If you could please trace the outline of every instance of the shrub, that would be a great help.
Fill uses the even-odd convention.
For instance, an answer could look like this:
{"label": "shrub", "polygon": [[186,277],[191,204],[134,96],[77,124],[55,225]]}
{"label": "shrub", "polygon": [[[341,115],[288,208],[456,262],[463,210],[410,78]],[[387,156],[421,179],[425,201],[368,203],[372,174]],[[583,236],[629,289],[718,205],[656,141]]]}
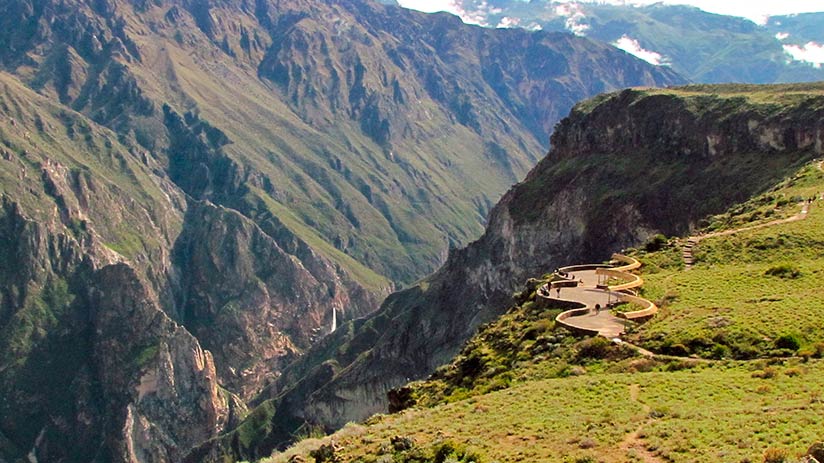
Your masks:
{"label": "shrub", "polygon": [[603,359],[608,356],[611,345],[611,341],[603,337],[598,336],[582,341],[579,345],[578,354],[577,356],[579,360],[592,359]]}
{"label": "shrub", "polygon": [[321,445],[318,449],[310,451],[309,455],[314,459],[316,463],[336,463],[342,461],[338,453],[340,449],[337,445],[333,443]]}
{"label": "shrub", "polygon": [[690,350],[684,345],[680,343],[675,344],[662,346],[663,350],[665,354],[670,355],[676,356],[685,357],[690,355]]}
{"label": "shrub", "polygon": [[665,247],[668,243],[667,237],[662,234],[656,234],[648,240],[644,247],[647,252],[653,252],[658,251]]}
{"label": "shrub", "polygon": [[596,443],[594,439],[590,438],[584,438],[579,444],[579,448],[584,449],[590,449],[595,447]]}
{"label": "shrub", "polygon": [[394,436],[390,438],[390,443],[394,451],[403,451],[412,449],[415,445],[415,442],[413,438],[405,436]]}
{"label": "shrub", "polygon": [[801,344],[800,338],[797,334],[791,333],[779,336],[774,342],[774,346],[778,349],[787,349],[792,351],[796,351],[800,348]]}
{"label": "shrub", "polygon": [[755,391],[759,394],[766,394],[771,392],[772,388],[768,385],[767,384],[759,386]]}
{"label": "shrub", "polygon": [[443,463],[447,461],[466,463],[479,463],[483,460],[480,455],[467,449],[461,445],[447,441],[435,445],[433,448],[433,458],[431,461],[435,463]]}
{"label": "shrub", "polygon": [[796,267],[790,264],[780,264],[771,267],[766,270],[765,273],[766,276],[772,276],[780,278],[789,279],[793,279],[797,278],[801,276],[801,271]]}
{"label": "shrub", "polygon": [[579,457],[574,460],[574,463],[597,463],[597,460],[591,456],[582,456],[584,457]]}
{"label": "shrub", "polygon": [[788,451],[784,449],[772,448],[767,448],[764,453],[764,463],[784,463],[788,456]]}
{"label": "shrub", "polygon": [[817,342],[808,347],[803,350],[803,353],[799,351],[799,355],[809,358],[824,358],[824,342]]}
{"label": "shrub", "polygon": [[762,370],[757,371],[753,372],[751,376],[754,378],[768,379],[776,377],[778,373],[776,369],[772,367],[767,367]]}
{"label": "shrub", "polygon": [[730,348],[728,346],[721,344],[716,344],[712,349],[711,357],[715,359],[722,359],[729,358],[731,354]]}
{"label": "shrub", "polygon": [[693,368],[699,364],[695,361],[679,360],[674,360],[667,363],[664,368],[665,371],[670,372],[678,371]]}

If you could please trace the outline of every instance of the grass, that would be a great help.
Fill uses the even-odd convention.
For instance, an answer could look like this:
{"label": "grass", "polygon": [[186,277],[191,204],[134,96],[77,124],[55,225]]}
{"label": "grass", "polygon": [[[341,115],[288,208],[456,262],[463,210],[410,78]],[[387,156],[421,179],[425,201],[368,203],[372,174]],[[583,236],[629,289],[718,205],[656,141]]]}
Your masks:
{"label": "grass", "polygon": [[[821,263],[824,258],[824,203],[820,200],[813,202],[807,219],[702,240],[694,250],[697,265],[686,273],[672,262],[680,252],[680,247],[673,244],[668,250],[644,255],[657,264],[651,273],[645,273],[644,297],[665,302],[659,315],[638,330],[636,339],[646,346],[666,352],[681,352],[709,357],[725,357],[750,358],[765,355],[786,355],[796,352],[775,346],[775,340],[784,335],[797,335],[801,340],[803,348],[821,340],[824,335],[824,293],[820,289],[820,281],[824,273]],[[712,231],[769,222],[764,218],[754,221],[744,220],[752,215],[753,208],[760,208],[778,198],[809,198],[824,190],[824,174],[814,165],[803,167],[797,174],[770,191],[709,222]],[[775,215],[786,217],[798,213],[801,204],[793,202],[781,206],[784,211]]]}
{"label": "grass", "polygon": [[[370,461],[393,436],[405,436],[424,446],[445,438],[463,444],[484,456],[486,461],[513,462],[575,462],[588,458],[605,463],[632,461],[621,445],[629,434],[640,427],[643,444],[664,461],[679,462],[760,461],[767,448],[781,447],[791,455],[798,455],[821,437],[816,423],[824,410],[824,403],[819,392],[824,381],[824,361],[805,363],[786,362],[772,365],[736,362],[700,366],[673,372],[656,371],[647,373],[601,373],[565,378],[530,381],[511,388],[432,408],[408,410],[396,415],[374,417],[367,426],[351,425],[328,439],[303,443],[264,462],[285,462],[292,454],[307,452],[315,446],[331,440],[341,447],[341,461]],[[762,367],[775,369],[776,376],[764,380],[753,373]],[[629,388],[637,384],[638,396],[633,398]]]}
{"label": "grass", "polygon": [[309,245],[340,266],[349,270],[355,279],[366,288],[379,294],[387,291],[393,285],[384,277],[379,275],[350,256],[337,249],[324,239],[315,231],[295,216],[294,212],[273,200],[262,191],[253,189],[257,196],[263,200],[271,212],[275,215],[297,236],[306,241]]}
{"label": "grass", "polygon": [[[391,150],[380,146],[361,132],[358,121],[324,107],[314,107],[307,98],[299,104],[288,104],[283,94],[255,72],[256,66],[242,67],[225,55],[201,51],[212,49],[196,37],[186,37],[193,47],[183,46],[170,35],[163,40],[137,37],[145,62],[157,63],[151,68],[136,66],[132,68],[148,97],[167,102],[180,114],[196,106],[202,118],[226,133],[233,143],[224,147],[225,153],[251,173],[275,186],[268,195],[316,237],[328,243],[343,243],[337,247],[367,268],[398,283],[408,284],[437,268],[448,245],[461,246],[480,235],[485,217],[485,204],[490,204],[533,165],[535,156],[545,150],[535,139],[521,139],[507,134],[496,138],[507,151],[513,172],[493,164],[477,150],[489,136],[482,137],[465,127],[452,123],[437,103],[424,98],[409,117],[410,127],[393,126],[393,130],[409,132],[392,140]],[[374,53],[362,49],[358,56],[370,68]],[[157,81],[158,72],[171,77],[167,85]],[[323,27],[307,19],[301,27]],[[154,9],[151,13],[161,22],[163,13]],[[386,69],[391,74],[403,75],[399,69]],[[334,259],[325,249],[319,251]]]}
{"label": "grass", "polygon": [[642,381],[641,398],[654,410],[663,410],[663,417],[651,423],[645,429],[645,438],[649,446],[656,449],[663,459],[674,462],[749,461],[755,462],[762,461],[762,456],[769,448],[781,448],[793,458],[800,457],[810,444],[821,439],[815,416],[824,413],[824,402],[820,397],[824,367],[822,362],[799,364],[788,362],[772,366],[776,373],[774,377],[760,378],[756,369],[765,367],[759,362],[748,364],[720,365],[679,374],[651,374]]}
{"label": "grass", "polygon": [[[82,115],[51,102],[27,88],[12,76],[0,72],[0,150],[15,154],[9,160],[0,160],[0,190],[19,203],[26,216],[36,221],[48,223],[60,219],[68,232],[79,238],[84,236],[89,224],[110,248],[130,258],[142,251],[156,249],[166,237],[158,235],[158,231],[170,235],[180,226],[180,217],[169,213],[168,195],[157,185],[161,183],[127,146],[120,143],[116,134],[91,122]],[[58,186],[55,192],[43,184],[43,170],[49,172],[49,178]],[[60,213],[69,217],[54,217]],[[84,201],[95,206],[82,205]]]}
{"label": "grass", "polygon": [[[701,240],[695,249],[696,265],[686,272],[680,255],[684,239],[655,236],[643,250],[633,251],[643,262],[644,296],[658,302],[662,312],[631,334],[635,342],[667,354],[737,360],[700,361],[687,359],[641,358],[598,337],[578,341],[553,328],[554,309],[537,307],[534,298],[535,279],[514,297],[519,304],[497,320],[482,327],[452,362],[438,369],[428,380],[413,383],[395,391],[392,403],[400,413],[375,416],[362,425],[353,424],[327,438],[306,440],[265,462],[284,462],[296,454],[304,455],[333,441],[340,462],[391,461],[390,443],[400,435],[425,448],[446,440],[467,447],[489,462],[588,462],[666,461],[671,463],[748,462],[798,459],[811,444],[821,439],[818,421],[824,410],[824,359],[824,317],[824,292],[820,291],[824,253],[824,202],[815,200],[806,219]],[[704,222],[709,231],[752,226],[795,215],[801,204],[784,198],[808,198],[824,189],[824,174],[812,163],[773,188]]]}

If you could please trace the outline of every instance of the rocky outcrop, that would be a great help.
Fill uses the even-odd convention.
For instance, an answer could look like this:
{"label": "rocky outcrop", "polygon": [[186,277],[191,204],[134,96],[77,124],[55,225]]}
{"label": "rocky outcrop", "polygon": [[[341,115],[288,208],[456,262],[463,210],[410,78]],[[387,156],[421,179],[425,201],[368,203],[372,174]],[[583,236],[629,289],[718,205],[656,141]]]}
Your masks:
{"label": "rocky outcrop", "polygon": [[4,235],[3,255],[21,262],[17,272],[4,271],[2,282],[3,312],[0,327],[5,342],[0,351],[0,389],[4,398],[0,407],[0,426],[10,443],[3,450],[20,457],[27,453],[43,461],[55,461],[97,454],[113,461],[176,461],[184,451],[217,433],[228,420],[227,394],[219,391],[211,354],[201,349],[196,339],[162,312],[156,297],[134,269],[123,263],[106,264],[105,260],[94,260],[71,235],[57,233],[24,217],[16,204],[5,201],[1,224]]}
{"label": "rocky outcrop", "polygon": [[335,329],[333,324],[366,315],[379,303],[373,294],[353,281],[330,261],[310,250],[299,259],[285,251],[278,242],[247,218],[235,211],[202,202],[192,204],[187,212],[184,227],[174,248],[174,278],[177,283],[177,306],[181,322],[215,355],[221,384],[244,397],[254,394],[268,381],[272,380],[283,367],[319,339]]}
{"label": "rocky outcrop", "polygon": [[93,370],[98,372],[103,396],[102,419],[110,425],[104,436],[112,460],[133,462],[178,461],[183,453],[196,444],[217,434],[229,417],[229,406],[226,394],[218,390],[218,379],[211,353],[202,349],[193,336],[163,313],[147,287],[126,264],[105,267],[95,274],[89,290],[88,305],[92,322]]}
{"label": "rocky outcrop", "polygon": [[[333,329],[334,309],[341,324],[376,307],[382,290],[360,286],[343,267],[320,254],[271,216],[262,221],[268,232],[237,211],[193,199],[162,171],[156,159],[137,146],[120,143],[109,131],[81,115],[68,112],[27,89],[8,75],[0,75],[0,179],[3,191],[0,207],[0,389],[0,458],[14,460],[30,455],[43,461],[179,461],[190,448],[239,423],[247,411],[243,399],[226,388],[248,395],[262,386],[266,377],[275,377],[282,364]],[[195,144],[209,138],[208,131],[192,117],[181,133],[188,134],[195,156],[214,169],[226,157],[212,146]],[[223,198],[231,196],[236,182],[230,177],[216,178],[203,189],[181,182],[194,194]],[[196,337],[209,338],[218,362]]]}
{"label": "rocky outcrop", "polygon": [[[512,292],[520,282],[571,261],[598,261],[607,259],[612,251],[641,243],[654,233],[679,234],[691,229],[701,219],[763,190],[822,152],[820,140],[824,131],[824,100],[814,92],[782,97],[791,87],[757,87],[760,97],[747,98],[748,87],[692,87],[681,91],[627,90],[582,103],[557,127],[549,155],[493,209],[486,232],[477,242],[451,254],[441,270],[415,287],[390,296],[377,313],[330,336],[285,371],[279,381],[260,396],[261,404],[278,410],[271,423],[314,423],[333,428],[386,409],[385,391],[425,375],[454,355],[476,327],[501,313],[509,305]],[[270,434],[259,452],[288,441],[288,433]],[[763,102],[764,92],[776,100]]]}

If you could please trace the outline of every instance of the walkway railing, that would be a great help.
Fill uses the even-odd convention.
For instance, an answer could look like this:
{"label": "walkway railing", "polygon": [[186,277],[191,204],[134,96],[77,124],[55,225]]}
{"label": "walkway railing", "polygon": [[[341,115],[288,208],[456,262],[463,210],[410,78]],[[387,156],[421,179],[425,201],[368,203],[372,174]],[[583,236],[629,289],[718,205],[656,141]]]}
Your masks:
{"label": "walkway railing", "polygon": [[[655,315],[659,309],[654,303],[646,299],[626,293],[630,290],[641,287],[644,282],[641,277],[628,272],[640,268],[642,264],[636,259],[617,253],[612,255],[612,260],[623,265],[589,264],[569,266],[559,269],[560,274],[565,275],[582,271],[594,271],[598,277],[614,278],[622,282],[618,284],[607,286],[597,286],[595,290],[607,291],[619,301],[640,306],[639,310],[631,311],[617,314],[617,318],[638,321],[647,319]],[[579,326],[568,320],[589,314],[597,308],[582,300],[553,298],[550,291],[570,287],[576,287],[580,284],[575,279],[563,277],[540,287],[537,295],[543,299],[558,301],[567,305],[574,304],[574,308],[564,311],[556,317],[556,323],[575,333],[585,335],[598,335],[603,333],[596,330]]]}
{"label": "walkway railing", "polygon": [[646,299],[628,294],[621,293],[617,296],[620,301],[638,305],[642,307],[640,310],[625,312],[616,314],[618,317],[630,320],[640,320],[652,317],[657,313],[658,309],[654,303]]}
{"label": "walkway railing", "polygon": [[596,269],[596,275],[597,275],[609,278],[614,278],[626,282],[615,285],[611,285],[607,287],[610,291],[624,291],[640,287],[644,284],[643,279],[639,276],[628,272],[610,269]]}

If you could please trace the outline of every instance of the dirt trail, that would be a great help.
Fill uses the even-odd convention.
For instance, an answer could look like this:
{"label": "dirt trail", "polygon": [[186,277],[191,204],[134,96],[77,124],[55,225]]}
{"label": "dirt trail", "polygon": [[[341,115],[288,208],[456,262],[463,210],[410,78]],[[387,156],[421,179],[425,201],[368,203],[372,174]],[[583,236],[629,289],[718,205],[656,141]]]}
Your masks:
{"label": "dirt trail", "polygon": [[[706,234],[691,236],[687,238],[687,243],[683,246],[682,255],[685,265],[685,270],[690,270],[694,263],[693,249],[701,240],[714,237],[732,235],[740,232],[770,227],[777,225],[789,223],[805,219],[808,215],[810,204],[807,200],[802,205],[801,211],[792,217],[776,220],[761,224],[745,227]],[[819,164],[819,168],[822,168],[822,164]]]}
{"label": "dirt trail", "polygon": [[644,463],[665,463],[662,459],[647,449],[643,440],[640,436],[644,427],[654,421],[650,416],[651,408],[639,400],[640,384],[633,384],[629,386],[629,394],[632,401],[641,405],[645,419],[634,431],[626,435],[620,446],[621,453],[628,457],[628,460],[634,461],[639,460]]}
{"label": "dirt trail", "polygon": [[[687,238],[687,243],[683,246],[682,255],[685,265],[685,270],[691,269],[694,263],[693,249],[702,239],[714,237],[730,235],[744,231],[759,229],[792,222],[805,219],[808,214],[811,202],[805,201],[800,212],[793,216],[785,219],[781,219],[757,225],[707,234],[691,236]],[[824,160],[819,160],[817,164],[818,169],[824,172]],[[824,192],[819,199],[824,200]]]}

